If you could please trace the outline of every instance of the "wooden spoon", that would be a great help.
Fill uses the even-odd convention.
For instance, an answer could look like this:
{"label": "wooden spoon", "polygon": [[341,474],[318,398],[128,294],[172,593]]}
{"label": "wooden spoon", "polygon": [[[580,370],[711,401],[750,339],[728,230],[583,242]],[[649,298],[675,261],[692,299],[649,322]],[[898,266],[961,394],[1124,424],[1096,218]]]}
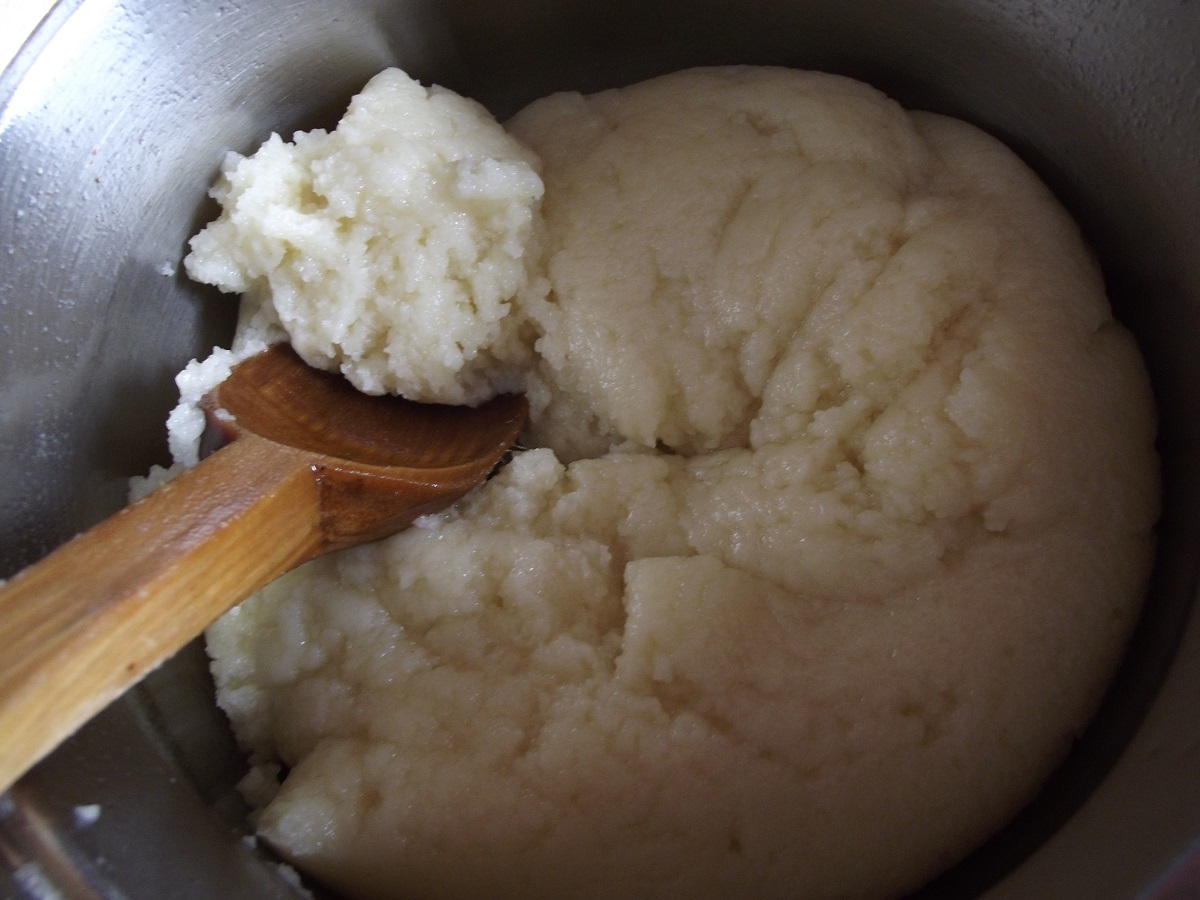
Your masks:
{"label": "wooden spoon", "polygon": [[286,344],[281,344],[234,367],[231,377],[204,399],[210,430],[229,443],[193,468],[68,543],[0,587],[0,792],[119,694],[204,630],[214,619],[277,576],[322,553],[381,538],[404,528],[420,515],[446,508],[485,479],[514,442],[527,415],[524,398],[505,395],[477,408],[437,406],[361,394],[340,377],[307,367]]}

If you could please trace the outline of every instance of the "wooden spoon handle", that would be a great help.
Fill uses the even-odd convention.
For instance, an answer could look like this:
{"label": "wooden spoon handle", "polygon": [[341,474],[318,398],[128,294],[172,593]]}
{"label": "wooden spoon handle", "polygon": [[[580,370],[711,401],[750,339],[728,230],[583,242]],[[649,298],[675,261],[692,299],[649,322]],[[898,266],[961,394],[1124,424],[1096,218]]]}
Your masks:
{"label": "wooden spoon handle", "polygon": [[204,630],[219,615],[276,576],[321,552],[317,489],[308,454],[247,434],[182,475],[71,541],[0,588],[0,792],[114,698]]}

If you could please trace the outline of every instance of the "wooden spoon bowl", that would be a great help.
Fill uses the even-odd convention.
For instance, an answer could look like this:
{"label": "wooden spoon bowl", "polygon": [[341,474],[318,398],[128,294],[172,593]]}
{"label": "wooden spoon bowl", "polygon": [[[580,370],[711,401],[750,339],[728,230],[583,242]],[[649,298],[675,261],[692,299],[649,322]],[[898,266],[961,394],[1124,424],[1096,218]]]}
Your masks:
{"label": "wooden spoon bowl", "polygon": [[283,343],[236,366],[229,379],[203,399],[211,445],[222,445],[196,466],[71,541],[0,587],[0,792],[114,698],[204,630],[218,616],[279,575],[323,553],[375,540],[407,527],[416,517],[448,507],[485,479],[516,440],[527,416],[524,397],[506,395],[474,408],[418,404],[398,398],[362,395],[338,376],[308,367]]}

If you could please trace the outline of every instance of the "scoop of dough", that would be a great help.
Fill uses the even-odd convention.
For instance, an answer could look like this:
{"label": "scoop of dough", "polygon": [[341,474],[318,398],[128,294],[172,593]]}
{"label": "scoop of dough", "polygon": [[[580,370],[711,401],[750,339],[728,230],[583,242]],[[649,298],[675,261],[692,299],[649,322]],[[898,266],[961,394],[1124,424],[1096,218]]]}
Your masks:
{"label": "scoop of dough", "polygon": [[340,371],[365,393],[396,393],[427,402],[476,403],[512,387],[528,352],[512,309],[523,292],[539,289],[528,268],[537,258],[534,227],[542,186],[533,156],[510,137],[480,105],[441,88],[426,89],[394,68],[377,75],[354,100],[335,131],[298,133],[290,144],[273,135],[251,158],[229,153],[212,195],[222,206],[222,216],[193,239],[185,263],[190,277],[249,297],[243,314],[261,330],[277,319],[301,356],[313,366]]}

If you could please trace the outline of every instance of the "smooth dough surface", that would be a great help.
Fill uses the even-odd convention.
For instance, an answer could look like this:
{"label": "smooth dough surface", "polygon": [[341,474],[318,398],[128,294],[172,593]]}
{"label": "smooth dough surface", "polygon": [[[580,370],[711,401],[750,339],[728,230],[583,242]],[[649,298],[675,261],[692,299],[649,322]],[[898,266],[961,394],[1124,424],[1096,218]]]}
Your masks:
{"label": "smooth dough surface", "polygon": [[459,506],[392,539],[318,561],[268,587],[212,627],[209,637],[220,701],[257,765],[246,787],[261,807],[259,833],[300,868],[359,897],[891,897],[911,890],[977,845],[1026,803],[1092,715],[1138,612],[1152,551],[1157,489],[1152,402],[1135,343],[1112,319],[1099,275],[1072,222],[1017,157],[975,128],[940,117],[908,113],[871,88],[842,78],[788,70],[740,68],[683,72],[598,96],[554,95],[522,111],[508,127],[541,161],[539,291],[526,292],[512,313],[532,352],[524,377],[535,411],[529,450]]}

